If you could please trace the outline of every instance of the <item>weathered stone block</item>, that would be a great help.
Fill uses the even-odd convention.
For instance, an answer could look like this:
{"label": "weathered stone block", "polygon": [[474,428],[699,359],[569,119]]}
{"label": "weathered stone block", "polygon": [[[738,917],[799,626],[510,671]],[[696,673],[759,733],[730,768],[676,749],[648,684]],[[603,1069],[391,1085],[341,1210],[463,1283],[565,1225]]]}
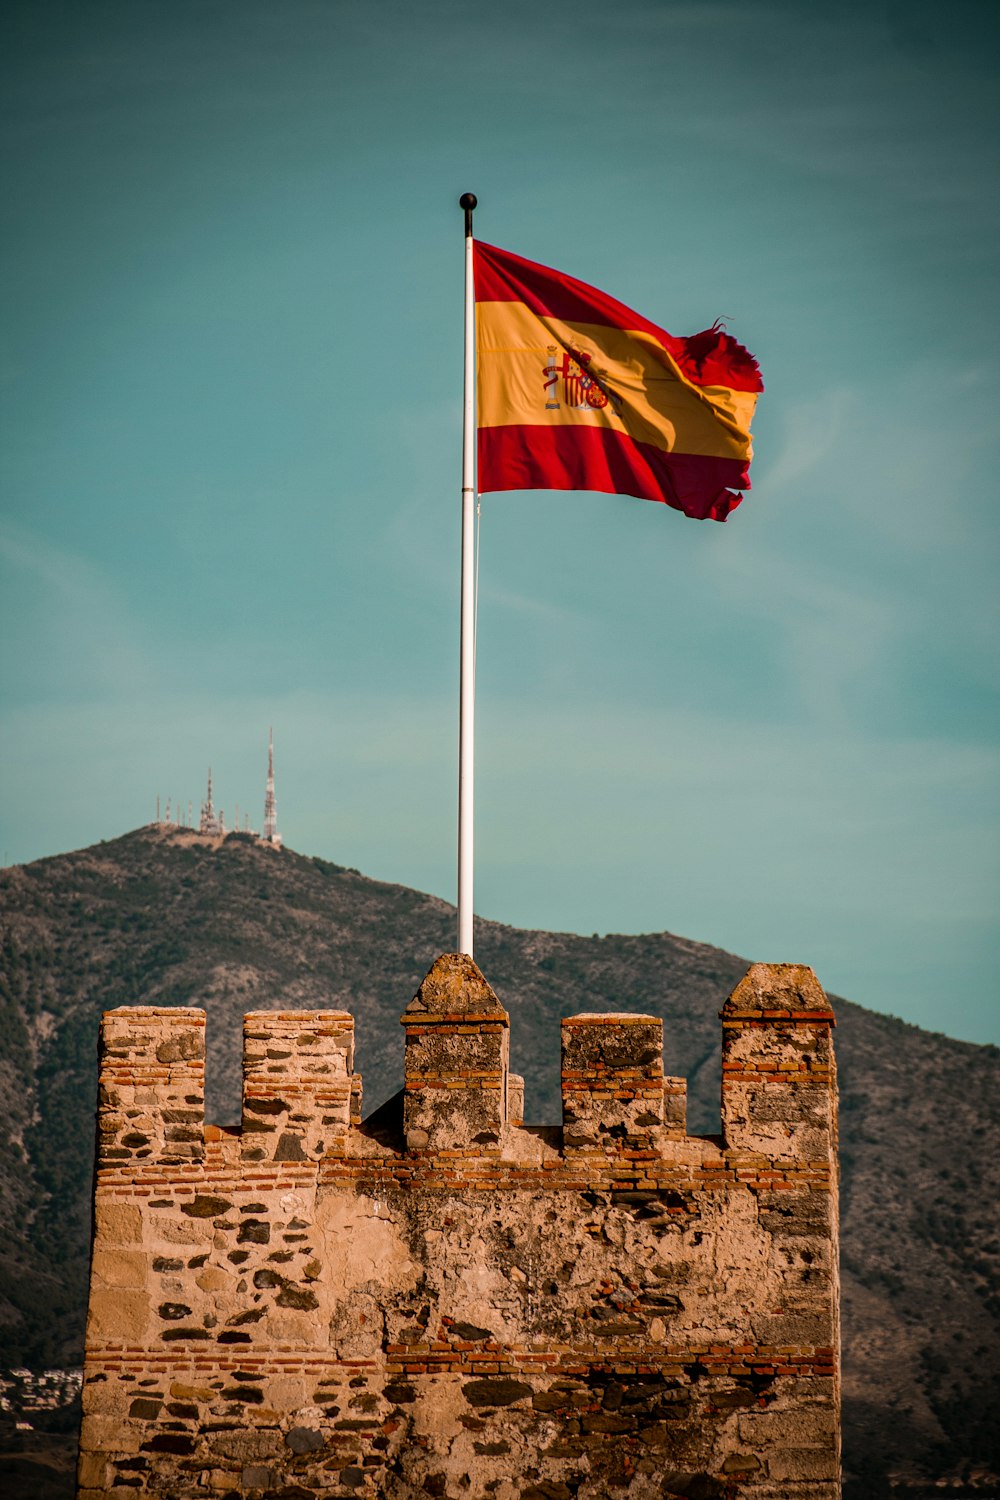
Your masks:
{"label": "weathered stone block", "polygon": [[211,1433],[207,1442],[208,1451],[220,1457],[248,1463],[271,1458],[280,1452],[282,1437],[278,1431],[245,1429],[236,1431]]}
{"label": "weathered stone block", "polygon": [[95,1250],[92,1262],[92,1276],[95,1283],[110,1287],[140,1289],[145,1288],[149,1272],[149,1256],[142,1251],[102,1249]]}
{"label": "weathered stone block", "polygon": [[729,1149],[763,1152],[771,1158],[833,1162],[837,1130],[832,1041],[833,1013],[813,971],[806,966],[753,964],[722,1009],[723,1039],[722,1120],[724,1138]]}
{"label": "weathered stone block", "polygon": [[755,1476],[755,1482],[751,1493],[754,1500],[790,1500],[791,1495],[796,1500],[840,1500],[841,1494],[839,1473],[836,1478],[820,1481],[799,1480],[795,1484],[794,1490],[790,1491],[787,1481],[772,1480]]}
{"label": "weathered stone block", "polygon": [[187,1008],[124,1007],[104,1013],[101,1030],[98,1125],[98,1162],[147,1161],[153,1159],[172,1162],[197,1161],[203,1157],[204,1083],[204,1011]]}
{"label": "weathered stone block", "polygon": [[790,1448],[827,1447],[834,1441],[836,1433],[836,1413],[832,1405],[812,1405],[797,1406],[791,1409],[749,1413],[739,1416],[738,1427],[740,1438],[759,1452],[773,1446]]}
{"label": "weathered stone block", "polygon": [[95,1284],[91,1292],[88,1337],[105,1342],[131,1342],[141,1339],[146,1333],[150,1320],[150,1297],[145,1291],[126,1291],[118,1288],[110,1289]]}
{"label": "weathered stone block", "polygon": [[107,1461],[101,1452],[89,1452],[81,1454],[78,1470],[78,1484],[83,1488],[103,1489],[107,1471]]}
{"label": "weathered stone block", "polygon": [[81,1454],[96,1454],[101,1456],[114,1451],[124,1454],[138,1451],[138,1444],[144,1424],[124,1420],[117,1416],[92,1415],[85,1412],[81,1425]]}
{"label": "weathered stone block", "polygon": [[255,1012],[244,1018],[243,1127],[241,1153],[246,1160],[309,1161],[336,1149],[350,1128],[352,1093],[360,1097],[360,1079],[354,1079],[354,1017],[341,1011]]}
{"label": "weathered stone block", "polygon": [[766,1465],[768,1476],[772,1479],[780,1481],[835,1481],[839,1476],[839,1466],[836,1454],[829,1445],[823,1448],[781,1449],[767,1448]]}
{"label": "weathered stone block", "polygon": [[493,1407],[508,1406],[533,1395],[533,1387],[526,1382],[504,1377],[484,1379],[470,1382],[463,1386],[463,1393],[470,1404],[477,1407]]}
{"label": "weathered stone block", "polygon": [[268,1404],[277,1411],[282,1413],[293,1412],[304,1406],[306,1401],[306,1386],[304,1378],[300,1376],[279,1375],[268,1382]]}
{"label": "weathered stone block", "polygon": [[662,1022],[656,1016],[583,1014],[562,1021],[562,1087],[564,1143],[569,1146],[593,1146],[616,1140],[649,1145],[663,1126],[664,1106],[662,1051]]}
{"label": "weathered stone block", "polygon": [[476,1149],[500,1149],[507,1121],[509,1062],[509,1018],[474,962],[464,954],[449,954],[437,959],[401,1019],[406,1029],[404,1080],[404,1131],[409,1151]]}
{"label": "weathered stone block", "polygon": [[769,1344],[792,1343],[808,1347],[824,1344],[828,1329],[828,1318],[823,1307],[814,1303],[808,1309],[801,1311],[792,1306],[775,1313],[767,1314],[753,1320],[754,1332],[761,1343]]}
{"label": "weathered stone block", "polygon": [[687,1080],[682,1078],[663,1077],[663,1122],[665,1130],[673,1138],[683,1139],[687,1132]]}
{"label": "weathered stone block", "polygon": [[243,1491],[271,1489],[275,1482],[277,1477],[276,1471],[272,1468],[256,1465],[243,1467],[240,1477]]}

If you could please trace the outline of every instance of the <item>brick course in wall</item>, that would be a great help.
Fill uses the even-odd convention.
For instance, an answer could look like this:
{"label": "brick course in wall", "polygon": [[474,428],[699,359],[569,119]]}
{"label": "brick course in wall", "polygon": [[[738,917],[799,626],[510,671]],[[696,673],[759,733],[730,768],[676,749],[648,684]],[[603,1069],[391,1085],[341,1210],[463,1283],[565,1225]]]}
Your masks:
{"label": "brick course in wall", "polygon": [[831,1500],[840,1494],[836,1108],[831,1009],[811,969],[754,964],[723,1007],[722,1137],[686,1136],[684,1080],[663,1077],[661,1021],[645,1015],[579,1015],[563,1022],[563,1125],[522,1125],[523,1083],[508,1072],[509,1017],[474,963],[460,954],[438,959],[406,1012],[404,1089],[362,1125],[351,1016],[340,1012],[261,1012],[245,1018],[242,1129],[203,1124],[204,1014],[196,1010],[131,1007],[106,1013],[102,1029],[94,1240],[78,1500],[160,1497],[494,1497],[498,1500],[661,1500]]}

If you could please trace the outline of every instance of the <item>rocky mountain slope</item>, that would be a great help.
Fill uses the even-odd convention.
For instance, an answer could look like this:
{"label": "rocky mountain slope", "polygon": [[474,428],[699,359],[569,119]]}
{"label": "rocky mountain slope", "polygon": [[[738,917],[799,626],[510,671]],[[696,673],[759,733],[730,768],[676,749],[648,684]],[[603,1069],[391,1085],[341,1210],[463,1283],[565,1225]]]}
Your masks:
{"label": "rocky mountain slope", "polygon": [[[204,1005],[209,1014],[208,1111],[221,1124],[238,1118],[241,1015],[250,1008],[333,1007],[355,1014],[367,1112],[399,1087],[402,1069],[400,1014],[436,954],[454,947],[454,910],[436,898],[372,880],[324,861],[268,849],[241,834],[214,841],[186,831],[146,828],[100,846],[0,872],[0,1207],[6,1232],[0,1241],[0,1365],[70,1365],[80,1360],[85,1307],[98,1017],[104,1008],[139,1003]],[[950,1493],[994,1494],[1000,1458],[991,1408],[997,1350],[1000,1172],[997,1049],[966,1045],[835,999],[842,1110],[845,1458],[852,1497],[919,1495],[941,1478],[954,1482]],[[708,1133],[718,1128],[719,1007],[747,960],[667,934],[595,938],[519,930],[483,921],[477,927],[477,961],[512,1015],[512,1067],[526,1077],[528,1119],[558,1121],[558,1020],[580,1010],[639,1009],[665,1018],[666,1070],[689,1078],[689,1130]],[[753,955],[808,962],[808,953]]]}

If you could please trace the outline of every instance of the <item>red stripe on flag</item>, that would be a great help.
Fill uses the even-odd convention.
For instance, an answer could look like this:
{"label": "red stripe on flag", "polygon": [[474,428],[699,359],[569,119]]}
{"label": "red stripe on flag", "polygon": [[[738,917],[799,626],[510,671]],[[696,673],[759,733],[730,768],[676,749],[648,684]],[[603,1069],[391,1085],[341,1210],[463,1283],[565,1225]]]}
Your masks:
{"label": "red stripe on flag", "polygon": [[478,429],[478,489],[482,493],[519,489],[579,489],[630,495],[667,504],[693,518],[723,521],[743,500],[739,490],[750,488],[747,464],[741,460],[667,452],[613,430],[601,427],[508,425]]}
{"label": "red stripe on flag", "polygon": [[721,386],[736,391],[760,392],[764,388],[756,360],[743,346],[717,326],[686,338],[673,336],[622,303],[586,283],[477,240],[474,253],[475,301],[519,301],[537,315],[578,323],[602,324],[627,331],[646,333],[662,345],[678,364],[687,379],[698,386]]}

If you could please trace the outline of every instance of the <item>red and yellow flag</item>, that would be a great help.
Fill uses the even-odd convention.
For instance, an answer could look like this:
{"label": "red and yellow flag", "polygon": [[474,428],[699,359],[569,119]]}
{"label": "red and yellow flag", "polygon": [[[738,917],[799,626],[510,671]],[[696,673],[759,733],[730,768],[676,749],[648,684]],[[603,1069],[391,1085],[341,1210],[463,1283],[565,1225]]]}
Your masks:
{"label": "red and yellow flag", "polygon": [[750,486],[751,419],[762,382],[755,358],[718,326],[687,338],[674,337],[614,299],[580,281],[478,241],[474,248],[478,383],[478,488],[482,493],[514,489],[584,489],[635,496],[666,503],[692,517],[724,521]]}

